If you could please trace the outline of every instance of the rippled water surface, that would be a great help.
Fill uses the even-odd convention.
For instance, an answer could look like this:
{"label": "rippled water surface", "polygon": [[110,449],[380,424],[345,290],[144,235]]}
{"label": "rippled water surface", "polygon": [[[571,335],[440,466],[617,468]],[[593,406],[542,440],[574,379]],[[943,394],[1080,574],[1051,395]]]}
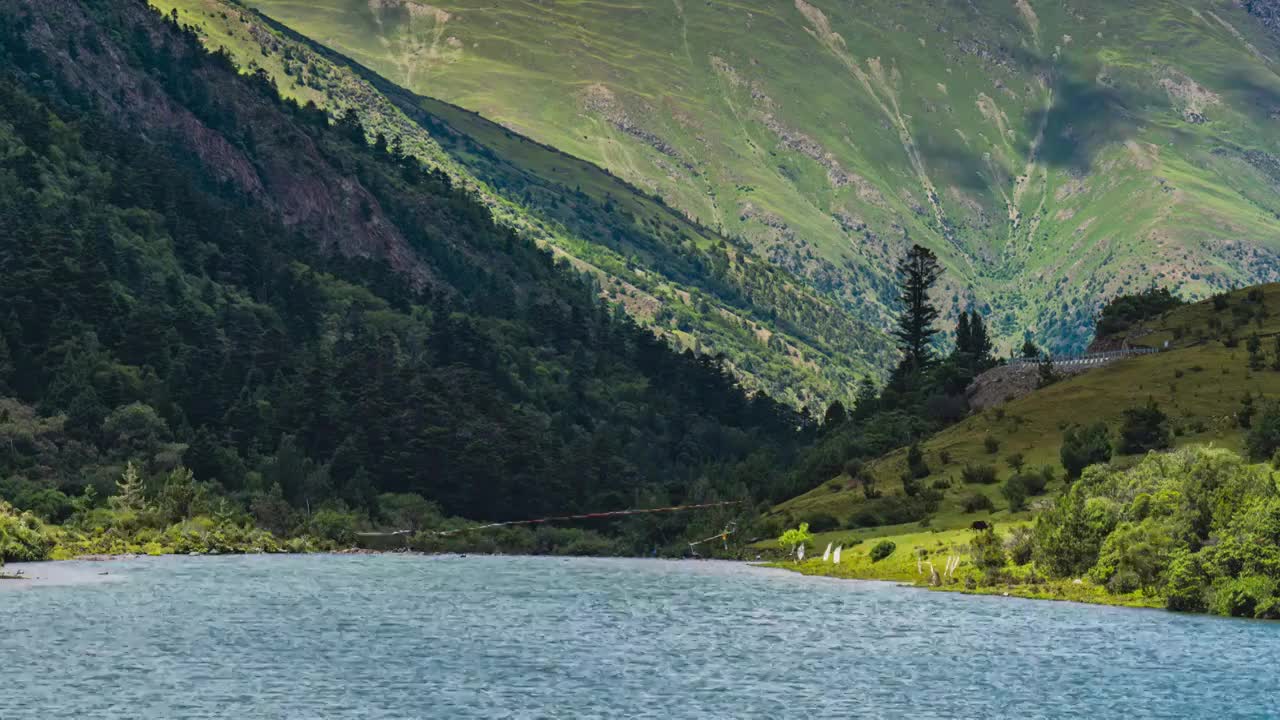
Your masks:
{"label": "rippled water surface", "polygon": [[145,559],[104,563],[47,565],[27,570],[51,581],[0,585],[0,718],[789,718],[1280,717],[1280,625],[1088,606],[923,592],[886,584],[827,580],[727,563],[632,560],[469,557],[255,557]]}

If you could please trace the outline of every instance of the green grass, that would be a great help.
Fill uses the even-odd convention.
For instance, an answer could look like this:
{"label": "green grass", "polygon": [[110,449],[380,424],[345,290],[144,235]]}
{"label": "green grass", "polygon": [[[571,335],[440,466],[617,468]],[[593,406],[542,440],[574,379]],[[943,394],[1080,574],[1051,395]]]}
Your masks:
{"label": "green grass", "polygon": [[[1009,568],[1010,581],[987,584],[978,581],[982,574],[972,565],[969,548],[972,531],[958,529],[943,531],[909,531],[895,528],[886,533],[840,532],[815,535],[809,555],[801,564],[790,560],[775,561],[771,566],[805,574],[846,579],[892,581],[936,590],[1136,607],[1164,607],[1161,599],[1136,593],[1115,595],[1085,580],[1039,581],[1033,584],[1026,582],[1031,567]],[[840,565],[823,561],[821,554],[828,542],[848,542],[851,536],[861,538],[862,543],[844,546]],[[929,561],[943,576],[948,557],[960,557],[960,563],[952,576],[944,579],[939,587],[930,587]],[[870,550],[881,540],[895,542],[896,548],[892,554],[879,561],[871,561]],[[776,541],[764,541],[756,544],[757,549],[777,551]],[[1019,523],[997,525],[997,533],[1002,535]]]}
{"label": "green grass", "polygon": [[[1077,376],[977,414],[933,436],[921,444],[932,475],[922,481],[927,485],[940,478],[952,481],[939,511],[930,521],[938,528],[959,527],[979,518],[1007,519],[1009,510],[996,485],[965,485],[960,478],[962,468],[969,464],[995,466],[1000,481],[1012,474],[1006,459],[1010,453],[1021,453],[1028,468],[1052,465],[1059,479],[1049,485],[1047,497],[1052,497],[1062,486],[1064,474],[1059,455],[1063,430],[1072,424],[1106,423],[1114,434],[1122,422],[1122,411],[1155,400],[1172,421],[1174,445],[1210,444],[1235,450],[1243,449],[1246,432],[1235,419],[1246,393],[1260,399],[1280,396],[1280,372],[1270,369],[1249,371],[1245,338],[1255,332],[1262,338],[1268,366],[1275,358],[1274,336],[1280,333],[1280,284],[1257,287],[1262,302],[1250,302],[1247,289],[1229,295],[1229,309],[1215,310],[1211,301],[1185,306],[1130,332],[1130,341],[1156,347],[1169,343],[1170,351],[1132,358]],[[775,513],[799,520],[822,512],[846,521],[864,502],[863,493],[841,476],[777,507]],[[900,478],[906,467],[906,450],[900,448],[867,466],[886,495],[902,492]],[[967,514],[959,507],[963,496],[974,491],[990,495],[997,509],[994,513]],[[1225,347],[1220,337],[1234,334],[1241,341],[1236,348]],[[988,436],[998,441],[999,449],[994,455],[985,448]],[[1137,457],[1116,456],[1113,463],[1134,463]],[[1045,499],[1031,498],[1032,509]]]}
{"label": "green grass", "polygon": [[1027,329],[1055,349],[1085,344],[1099,301],[1158,279],[1191,295],[1268,278],[1280,240],[1280,180],[1259,169],[1280,153],[1270,114],[1280,104],[1279,47],[1241,8],[1225,3],[1195,7],[1173,0],[1141,0],[1136,6],[1089,0],[1068,6],[1033,0],[1034,21],[1011,2],[867,4],[745,1],[733,3],[492,3],[469,0],[249,0],[249,4],[413,90],[460,106],[601,167],[715,229],[746,238],[758,256],[793,270],[821,294],[873,326],[883,326],[891,301],[890,262],[909,240],[937,249],[951,272],[940,298],[948,306],[971,303],[989,310],[1004,341],[1016,344]]}

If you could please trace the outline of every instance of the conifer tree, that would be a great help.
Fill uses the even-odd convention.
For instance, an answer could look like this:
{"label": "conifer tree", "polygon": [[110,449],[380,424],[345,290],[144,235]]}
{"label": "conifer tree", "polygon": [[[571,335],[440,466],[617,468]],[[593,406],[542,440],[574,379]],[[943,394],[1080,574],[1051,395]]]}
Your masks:
{"label": "conifer tree", "polygon": [[971,355],[973,351],[972,344],[973,335],[968,312],[963,310],[959,316],[956,328],[956,352],[961,355]]}
{"label": "conifer tree", "polygon": [[893,334],[897,338],[902,358],[895,374],[895,384],[904,389],[911,385],[911,378],[932,365],[934,361],[930,343],[938,331],[932,324],[940,314],[929,298],[929,293],[943,272],[935,254],[921,245],[914,245],[899,264],[897,268],[901,284],[901,300],[904,305]]}
{"label": "conifer tree", "polygon": [[141,477],[133,462],[129,461],[121,476],[116,482],[116,494],[109,500],[112,507],[118,510],[140,511],[145,509],[144,485]]}
{"label": "conifer tree", "polygon": [[977,310],[972,310],[969,325],[969,339],[968,343],[969,351],[975,357],[976,369],[980,371],[989,369],[996,364],[992,354],[993,346],[983,318]]}

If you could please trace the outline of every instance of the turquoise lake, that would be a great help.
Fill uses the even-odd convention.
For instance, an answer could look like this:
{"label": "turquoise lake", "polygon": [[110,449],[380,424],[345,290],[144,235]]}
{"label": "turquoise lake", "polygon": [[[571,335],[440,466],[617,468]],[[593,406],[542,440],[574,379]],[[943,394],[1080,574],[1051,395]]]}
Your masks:
{"label": "turquoise lake", "polygon": [[811,578],[741,564],[687,561],[384,555],[165,558],[27,566],[27,573],[47,581],[0,581],[0,718],[862,718],[1280,718],[1280,624],[1146,611],[921,591],[888,584]]}

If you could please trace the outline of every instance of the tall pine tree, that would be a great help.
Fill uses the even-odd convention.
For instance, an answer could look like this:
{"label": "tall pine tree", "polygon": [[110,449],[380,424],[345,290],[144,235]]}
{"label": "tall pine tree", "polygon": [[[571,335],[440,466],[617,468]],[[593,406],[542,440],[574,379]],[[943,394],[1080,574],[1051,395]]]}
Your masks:
{"label": "tall pine tree", "polygon": [[913,388],[919,374],[930,367],[934,361],[931,343],[938,330],[932,325],[940,313],[930,300],[929,293],[943,272],[935,253],[919,245],[914,245],[899,264],[897,268],[901,284],[901,299],[903,306],[893,333],[897,339],[902,358],[894,373],[893,382],[901,391]]}
{"label": "tall pine tree", "polygon": [[980,372],[989,369],[995,365],[996,361],[992,354],[993,346],[982,315],[975,310],[970,312],[968,350],[974,358],[976,370]]}
{"label": "tall pine tree", "polygon": [[972,354],[973,349],[972,346],[973,335],[968,312],[963,310],[959,316],[957,323],[956,330],[955,349],[956,353],[962,356]]}

